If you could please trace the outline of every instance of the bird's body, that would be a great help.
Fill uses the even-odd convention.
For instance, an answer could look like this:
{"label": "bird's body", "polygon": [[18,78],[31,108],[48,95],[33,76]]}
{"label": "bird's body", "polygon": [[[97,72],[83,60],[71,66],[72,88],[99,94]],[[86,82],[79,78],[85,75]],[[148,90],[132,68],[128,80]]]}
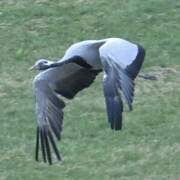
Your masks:
{"label": "bird's body", "polygon": [[102,40],[88,40],[73,44],[73,45],[69,47],[65,53],[65,54],[62,59],[62,61],[67,61],[67,59],[72,58],[74,56],[79,56],[87,63],[93,67],[93,69],[101,69],[102,67],[99,51],[99,49],[106,41],[106,39]]}
{"label": "bird's body", "polygon": [[115,130],[120,130],[122,127],[122,121],[123,103],[120,97],[123,95],[127,102],[130,110],[132,110],[132,106],[134,89],[134,80],[139,72],[144,59],[145,53],[144,49],[138,45],[122,39],[116,38],[107,38],[109,39],[95,40],[89,40],[76,43],[69,47],[62,58],[56,62],[41,61],[36,64],[36,67],[39,66],[38,70],[43,70],[34,78],[34,92],[36,99],[36,110],[38,126],[37,131],[36,159],[38,160],[38,150],[41,143],[41,147],[43,156],[45,163],[47,160],[50,164],[52,163],[51,156],[51,149],[53,149],[58,159],[61,159],[54,140],[54,136],[58,139],[60,139],[60,134],[62,130],[63,118],[63,108],[65,107],[65,103],[57,96],[59,95],[63,96],[71,100],[78,92],[87,87],[93,82],[99,72],[103,71],[104,75],[103,81],[104,93],[108,118],[111,128]]}
{"label": "bird's body", "polygon": [[[68,48],[63,57],[60,61],[67,61],[71,58],[75,56],[79,56],[87,63],[93,67],[93,69],[102,69],[102,62],[101,56],[106,54],[107,55],[112,54],[123,59],[124,64],[120,64],[124,67],[132,62],[136,56],[138,52],[138,46],[134,44],[123,39],[117,38],[107,38],[109,39],[95,40],[88,40],[79,42],[72,45]],[[121,62],[116,61],[119,63]]]}

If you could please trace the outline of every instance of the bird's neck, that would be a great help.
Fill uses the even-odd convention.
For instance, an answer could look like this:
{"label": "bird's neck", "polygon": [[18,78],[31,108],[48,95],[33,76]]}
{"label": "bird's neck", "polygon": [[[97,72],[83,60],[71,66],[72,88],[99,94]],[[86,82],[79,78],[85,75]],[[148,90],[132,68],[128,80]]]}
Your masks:
{"label": "bird's neck", "polygon": [[57,62],[53,62],[47,66],[49,67],[47,68],[52,68],[61,66],[67,63],[67,61],[59,61]]}

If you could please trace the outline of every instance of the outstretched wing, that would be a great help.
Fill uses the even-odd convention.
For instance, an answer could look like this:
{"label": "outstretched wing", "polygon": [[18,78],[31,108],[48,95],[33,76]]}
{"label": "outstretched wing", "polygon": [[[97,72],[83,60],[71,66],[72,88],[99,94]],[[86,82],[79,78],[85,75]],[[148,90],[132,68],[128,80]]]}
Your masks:
{"label": "outstretched wing", "polygon": [[59,98],[58,94],[63,96],[67,98],[72,98],[81,90],[87,87],[92,83],[99,71],[92,70],[83,68],[80,66],[73,63],[69,63],[59,67],[49,69],[41,73],[35,77],[34,82],[34,92],[36,100],[37,129],[36,155],[37,162],[39,158],[39,149],[41,146],[43,161],[45,162],[49,162],[49,164],[52,164],[52,151],[54,151],[57,159],[61,161],[61,157],[55,142],[55,139],[60,140],[63,122],[63,108],[65,107],[65,103]]}
{"label": "outstretched wing", "polygon": [[125,96],[129,109],[132,110],[132,105],[134,93],[134,80],[140,70],[144,59],[145,53],[144,49],[139,46],[122,39],[111,39],[104,44],[100,49],[100,55],[103,66],[104,72],[104,94],[106,102],[107,112],[109,121],[112,129],[119,130],[122,128],[122,120],[123,104],[121,99],[121,95]]}
{"label": "outstretched wing", "polygon": [[60,137],[60,133],[62,129],[63,117],[63,112],[62,110],[65,106],[64,102],[60,99],[59,99],[55,93],[49,85],[48,81],[45,79],[41,79],[40,75],[39,78],[35,79],[34,84],[34,91],[36,99],[36,105],[37,125],[37,132],[36,151],[36,155],[35,157],[38,162],[39,145],[40,146],[41,145],[42,154],[44,162],[48,162],[47,161],[51,164],[52,164],[51,154],[51,150],[50,146],[51,146],[55,153],[58,160],[61,160],[61,158],[57,148],[55,142],[54,138],[56,137],[59,141]]}

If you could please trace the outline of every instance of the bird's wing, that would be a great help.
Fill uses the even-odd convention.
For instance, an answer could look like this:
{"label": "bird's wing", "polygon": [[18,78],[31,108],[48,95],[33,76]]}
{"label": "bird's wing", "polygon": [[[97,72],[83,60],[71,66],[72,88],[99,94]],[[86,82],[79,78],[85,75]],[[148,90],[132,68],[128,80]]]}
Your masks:
{"label": "bird's wing", "polygon": [[119,39],[115,39],[106,42],[100,49],[100,55],[103,66],[104,72],[104,94],[106,102],[107,112],[109,121],[112,129],[118,130],[122,128],[122,120],[123,104],[121,99],[121,95],[123,95],[127,102],[129,109],[132,110],[132,105],[134,93],[134,80],[138,73],[140,69],[144,59],[145,52],[143,48],[124,40]]}
{"label": "bird's wing", "polygon": [[36,160],[40,159],[39,158],[39,152],[40,146],[42,151],[42,155],[44,162],[49,162],[49,164],[52,164],[52,152],[53,150],[58,160],[61,160],[60,154],[56,145],[55,139],[59,140],[62,129],[63,119],[63,108],[65,107],[65,103],[59,98],[58,94],[59,94],[67,98],[73,98],[77,92],[89,86],[93,81],[98,73],[99,72],[93,70],[85,69],[73,63],[69,63],[64,65],[60,67],[52,68],[42,72],[35,77],[33,85],[34,85],[34,91],[36,102],[37,127],[37,131],[36,154]]}

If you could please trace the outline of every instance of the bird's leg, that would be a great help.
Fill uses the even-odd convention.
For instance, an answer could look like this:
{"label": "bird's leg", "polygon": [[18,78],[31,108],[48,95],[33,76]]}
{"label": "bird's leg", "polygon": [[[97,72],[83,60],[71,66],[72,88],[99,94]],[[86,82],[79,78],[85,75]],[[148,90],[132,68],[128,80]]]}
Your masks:
{"label": "bird's leg", "polygon": [[140,73],[138,76],[141,78],[149,80],[157,80],[157,77],[153,75],[145,74]]}

